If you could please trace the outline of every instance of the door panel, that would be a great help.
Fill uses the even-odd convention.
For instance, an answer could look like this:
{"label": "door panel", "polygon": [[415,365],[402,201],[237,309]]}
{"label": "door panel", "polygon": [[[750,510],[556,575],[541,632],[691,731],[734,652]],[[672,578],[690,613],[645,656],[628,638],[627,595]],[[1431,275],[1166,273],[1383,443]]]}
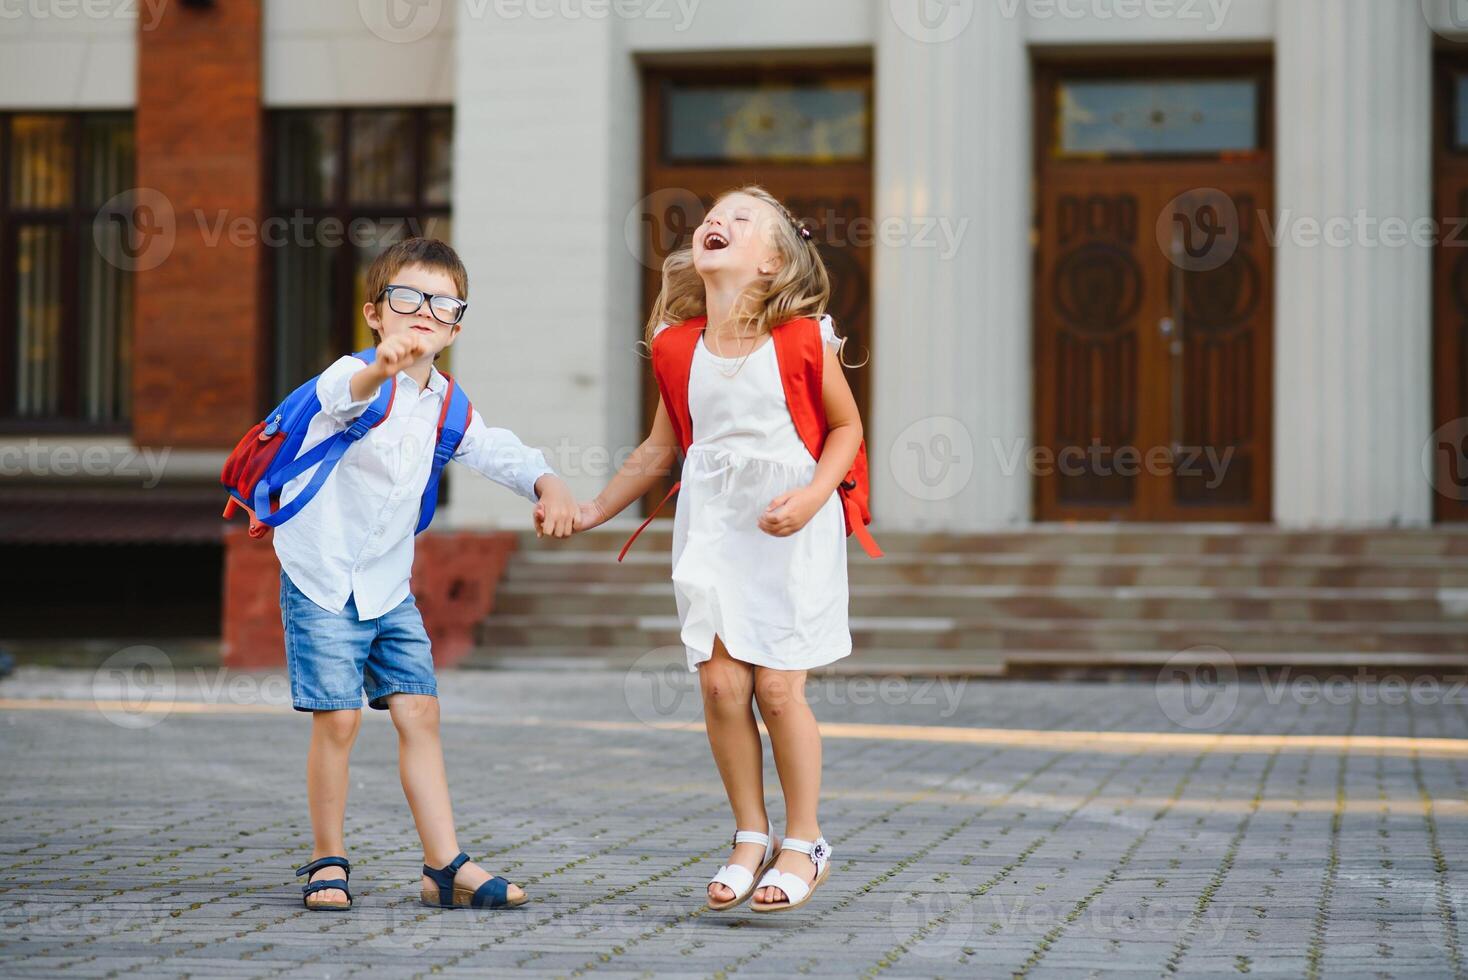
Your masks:
{"label": "door panel", "polygon": [[1458,123],[1459,107],[1468,78],[1468,58],[1445,56],[1438,63],[1436,98],[1437,113],[1435,213],[1441,238],[1435,253],[1434,319],[1434,443],[1427,448],[1432,458],[1435,518],[1442,523],[1468,521],[1468,325],[1468,228],[1463,224],[1468,213],[1468,150]]}
{"label": "door panel", "polygon": [[[1040,162],[1035,309],[1037,427],[1036,510],[1042,520],[1257,521],[1269,520],[1272,422],[1272,255],[1261,219],[1272,207],[1271,164],[1263,151],[1177,159],[1105,154],[1086,146],[1072,156],[1043,143],[1038,148]],[[1056,97],[1059,75],[1041,73],[1041,130],[1063,141],[1063,127],[1046,114]],[[1095,135],[1101,144],[1125,143],[1121,122],[1155,117],[1127,104],[1123,95],[1116,111],[1118,133]],[[1136,87],[1143,97],[1160,89],[1188,91],[1164,79]],[[1060,98],[1068,119],[1093,120]],[[1176,125],[1165,118],[1176,107],[1155,110],[1157,126]]]}

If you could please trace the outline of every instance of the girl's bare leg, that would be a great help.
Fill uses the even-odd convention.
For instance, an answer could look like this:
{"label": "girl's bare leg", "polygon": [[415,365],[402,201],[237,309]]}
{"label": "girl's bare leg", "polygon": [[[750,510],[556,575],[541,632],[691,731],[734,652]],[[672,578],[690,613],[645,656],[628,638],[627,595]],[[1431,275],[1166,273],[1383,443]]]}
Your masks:
{"label": "girl's bare leg", "polygon": [[[822,763],[822,743],[817,723],[805,696],[806,671],[787,671],[759,668],[756,677],[755,688],[761,716],[769,733],[786,806],[787,821],[784,836],[810,841],[816,840],[820,835],[818,816]],[[815,879],[815,867],[807,855],[796,852],[781,853],[775,865],[779,870],[793,873],[809,883]],[[788,898],[780,888],[767,887],[756,890],[753,899],[763,902],[780,902]]]}
{"label": "girl's bare leg", "polygon": [[[698,666],[708,740],[733,811],[736,829],[769,832],[763,789],[763,758],[761,742],[752,707],[755,671],[753,667],[731,658],[721,640],[716,637],[711,659]],[[730,861],[757,871],[765,857],[764,850],[756,844],[740,844],[735,847]],[[709,884],[709,899],[719,903],[732,900],[735,894],[724,884]]]}

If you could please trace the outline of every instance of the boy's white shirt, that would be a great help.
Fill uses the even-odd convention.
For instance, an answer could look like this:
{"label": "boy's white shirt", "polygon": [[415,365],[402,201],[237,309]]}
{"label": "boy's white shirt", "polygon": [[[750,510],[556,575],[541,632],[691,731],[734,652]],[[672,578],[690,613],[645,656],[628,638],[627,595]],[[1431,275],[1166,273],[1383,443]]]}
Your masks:
{"label": "boy's white shirt", "polygon": [[[325,609],[339,613],[354,594],[359,620],[376,619],[408,597],[420,503],[431,469],[438,422],[448,382],[440,372],[431,368],[426,390],[401,371],[387,417],[344,455],[317,495],[305,508],[273,532],[274,548],[284,570],[303,594]],[[554,472],[539,450],[526,446],[510,430],[488,427],[476,408],[454,460],[534,502],[536,480]],[[351,398],[351,378],[367,364],[354,356],[343,356],[317,379],[317,392],[323,411],[313,420],[301,449],[302,453],[354,421],[376,398],[378,390],[359,401]],[[281,496],[284,505],[309,481],[314,469],[288,483]]]}

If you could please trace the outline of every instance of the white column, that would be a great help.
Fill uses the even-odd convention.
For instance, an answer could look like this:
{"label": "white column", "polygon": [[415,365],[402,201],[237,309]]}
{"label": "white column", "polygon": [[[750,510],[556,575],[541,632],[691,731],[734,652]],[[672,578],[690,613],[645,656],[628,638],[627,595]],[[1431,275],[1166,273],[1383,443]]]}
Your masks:
{"label": "white column", "polygon": [[1431,248],[1396,242],[1384,222],[1413,224],[1431,214],[1431,43],[1421,3],[1372,0],[1292,0],[1280,4],[1277,55],[1278,182],[1276,200],[1282,238],[1277,249],[1276,304],[1274,509],[1277,522],[1287,526],[1365,526],[1429,522],[1431,489],[1420,471],[1420,451],[1430,432]]}
{"label": "white column", "polygon": [[[454,237],[471,277],[470,315],[454,350],[454,369],[489,424],[510,428],[529,444],[540,446],[579,495],[595,493],[613,469],[607,459],[640,440],[639,362],[633,349],[641,334],[638,262],[625,243],[624,218],[639,196],[636,68],[625,51],[621,18],[546,14],[562,8],[550,4],[496,5],[461,0],[457,12],[457,79],[454,208]],[[530,527],[525,501],[461,468],[455,472],[448,527]]]}
{"label": "white column", "polygon": [[958,531],[1029,521],[1032,482],[1022,462],[1032,434],[1031,281],[1031,97],[1023,13],[1005,17],[1006,5],[983,2],[929,5],[924,0],[883,1],[877,43],[876,211],[882,230],[875,260],[872,416],[868,436],[878,527]]}

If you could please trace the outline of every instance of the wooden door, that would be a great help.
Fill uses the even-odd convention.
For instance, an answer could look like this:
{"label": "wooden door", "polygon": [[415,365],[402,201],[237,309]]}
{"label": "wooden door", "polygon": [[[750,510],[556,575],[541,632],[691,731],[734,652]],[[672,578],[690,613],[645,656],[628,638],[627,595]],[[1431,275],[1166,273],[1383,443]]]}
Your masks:
{"label": "wooden door", "polygon": [[1468,521],[1468,227],[1463,216],[1468,216],[1468,125],[1459,125],[1460,105],[1468,92],[1468,59],[1444,55],[1438,64],[1435,100],[1437,111],[1436,141],[1435,214],[1440,232],[1435,258],[1433,437],[1428,448],[1434,488],[1435,518],[1442,523]]}
{"label": "wooden door", "polygon": [[[706,209],[724,192],[749,184],[760,184],[789,207],[794,216],[812,223],[833,284],[829,311],[840,334],[850,339],[844,356],[853,367],[846,372],[864,419],[869,427],[871,331],[870,294],[874,232],[871,142],[871,71],[867,67],[834,66],[824,70],[803,66],[798,69],[731,69],[719,72],[713,84],[707,71],[648,70],[644,83],[645,183],[644,213],[635,216],[641,239],[644,274],[644,312],[650,310],[660,288],[662,260],[673,251],[687,246]],[[672,127],[681,125],[674,100],[689,88],[715,94],[723,88],[729,118],[708,120],[725,128],[706,153],[674,145]],[[835,137],[823,132],[817,148],[806,147],[804,134],[763,141],[734,131],[739,127],[777,134],[790,125],[779,117],[791,111],[791,95],[820,100],[829,92],[840,92],[846,116],[837,122],[798,118],[792,125],[818,132],[823,126],[841,130]],[[659,395],[649,367],[643,374],[644,432],[651,423]],[[646,499],[654,505],[664,491],[656,491]]]}
{"label": "wooden door", "polygon": [[1256,521],[1269,520],[1272,420],[1272,258],[1265,219],[1272,211],[1270,162],[1261,152],[1244,159],[1089,155],[1083,158],[1057,158],[1042,152],[1035,301],[1037,430],[1036,483],[1037,513],[1045,520]]}

